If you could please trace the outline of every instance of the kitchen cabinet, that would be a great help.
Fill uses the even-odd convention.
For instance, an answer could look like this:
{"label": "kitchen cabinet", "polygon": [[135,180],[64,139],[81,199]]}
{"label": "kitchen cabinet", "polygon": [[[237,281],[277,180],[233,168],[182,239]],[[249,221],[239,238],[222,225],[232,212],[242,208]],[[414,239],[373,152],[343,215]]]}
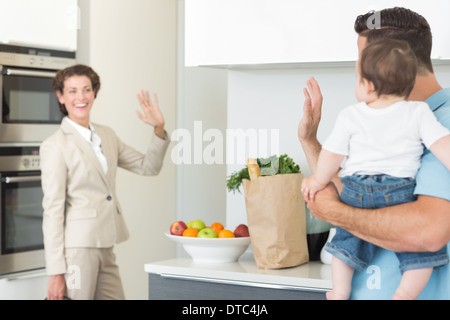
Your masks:
{"label": "kitchen cabinet", "polygon": [[149,274],[149,300],[248,300],[326,300],[325,291],[318,291],[307,289],[288,287],[262,285],[261,286],[243,282],[223,281],[218,282],[214,279],[197,278],[187,277],[177,277],[165,275]]}
{"label": "kitchen cabinet", "polygon": [[337,1],[327,0],[309,1],[287,0],[186,0],[185,21],[185,66],[209,66],[278,65],[284,64],[290,67],[303,64],[320,63],[326,66],[345,65],[352,65],[357,58],[356,35],[353,28],[356,17],[371,10],[400,6],[406,7],[423,15],[430,23],[434,37],[433,59],[450,59],[450,32],[446,17],[450,9],[450,3],[445,0],[435,0],[432,6],[420,0],[383,0],[375,2],[371,0],[349,0]]}
{"label": "kitchen cabinet", "polygon": [[13,0],[0,0],[0,10],[2,17],[0,20],[0,42],[8,44],[19,45],[51,49],[55,49],[74,52],[77,48],[77,31],[80,27],[80,12],[77,0]]}
{"label": "kitchen cabinet", "polygon": [[251,252],[246,252],[236,263],[208,264],[197,263],[189,258],[181,258],[146,264],[144,270],[148,273],[149,287],[149,300],[165,300],[169,299],[180,300],[289,300],[320,300],[325,299],[325,292],[331,290],[331,265],[325,265],[320,262],[311,262],[297,267],[275,270],[258,269]]}

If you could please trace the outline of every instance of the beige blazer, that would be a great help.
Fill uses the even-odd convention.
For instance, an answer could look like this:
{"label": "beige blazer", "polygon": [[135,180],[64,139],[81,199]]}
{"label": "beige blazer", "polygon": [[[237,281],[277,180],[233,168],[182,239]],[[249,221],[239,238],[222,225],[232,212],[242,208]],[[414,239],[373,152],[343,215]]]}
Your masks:
{"label": "beige blazer", "polygon": [[91,147],[76,130],[67,121],[63,120],[59,130],[43,142],[40,149],[42,178],[42,186],[44,194],[43,203],[44,214],[43,221],[43,226],[46,266],[49,275],[66,273],[66,268],[64,256],[64,248],[108,248],[127,239],[129,235],[115,191],[116,168],[120,167],[141,175],[153,176],[159,173],[162,167],[164,157],[170,141],[167,136],[165,140],[159,138],[153,133],[151,144],[146,155],[136,151],[122,142],[110,128],[96,124],[94,126],[102,141],[102,149],[108,163],[108,171],[105,176],[100,163]]}

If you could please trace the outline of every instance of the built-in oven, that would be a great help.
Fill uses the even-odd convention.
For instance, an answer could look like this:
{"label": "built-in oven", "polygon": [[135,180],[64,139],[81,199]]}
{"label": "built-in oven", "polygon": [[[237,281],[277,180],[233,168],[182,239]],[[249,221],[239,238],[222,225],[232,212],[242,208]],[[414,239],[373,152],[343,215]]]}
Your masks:
{"label": "built-in oven", "polygon": [[42,229],[43,211],[42,207],[43,193],[41,185],[41,179],[39,149],[39,145],[15,144],[11,145],[1,145],[0,150],[0,205],[1,209],[0,224],[0,275],[29,271],[44,268],[43,234]]}
{"label": "built-in oven", "polygon": [[53,79],[57,71],[75,64],[75,52],[70,52],[6,45],[0,44],[0,93],[1,109],[0,142],[40,142],[57,130],[62,118],[56,96],[52,86]]}

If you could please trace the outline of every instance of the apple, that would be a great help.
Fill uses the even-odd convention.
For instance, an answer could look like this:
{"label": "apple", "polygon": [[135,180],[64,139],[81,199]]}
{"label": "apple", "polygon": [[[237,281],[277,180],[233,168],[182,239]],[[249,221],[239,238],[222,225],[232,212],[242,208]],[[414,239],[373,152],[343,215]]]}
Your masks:
{"label": "apple", "polygon": [[195,228],[199,230],[199,231],[205,228],[206,227],[205,223],[201,220],[194,220],[190,222],[187,225],[188,228]]}
{"label": "apple", "polygon": [[247,225],[243,224],[241,224],[235,229],[234,233],[236,237],[249,237],[249,231]]}
{"label": "apple", "polygon": [[185,229],[187,229],[187,228],[186,224],[182,221],[179,221],[175,222],[171,225],[170,230],[171,235],[180,236],[182,236]]}
{"label": "apple", "polygon": [[203,229],[199,231],[197,237],[200,238],[216,238],[218,237],[217,232],[210,228],[203,228]]}

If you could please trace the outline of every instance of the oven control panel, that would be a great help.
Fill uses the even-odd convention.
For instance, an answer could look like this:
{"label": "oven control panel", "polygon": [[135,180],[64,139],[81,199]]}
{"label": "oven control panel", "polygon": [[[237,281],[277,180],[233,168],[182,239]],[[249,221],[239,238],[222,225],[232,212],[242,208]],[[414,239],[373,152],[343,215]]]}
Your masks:
{"label": "oven control panel", "polygon": [[37,156],[32,156],[26,157],[28,156],[22,156],[21,163],[21,170],[40,170],[40,158]]}
{"label": "oven control panel", "polygon": [[40,163],[39,146],[35,145],[33,146],[23,146],[19,147],[13,146],[0,146],[0,172],[28,171],[40,171]]}
{"label": "oven control panel", "polygon": [[55,50],[12,45],[0,44],[0,65],[45,69],[57,70],[65,68],[75,64],[76,58],[75,52],[61,51]]}

